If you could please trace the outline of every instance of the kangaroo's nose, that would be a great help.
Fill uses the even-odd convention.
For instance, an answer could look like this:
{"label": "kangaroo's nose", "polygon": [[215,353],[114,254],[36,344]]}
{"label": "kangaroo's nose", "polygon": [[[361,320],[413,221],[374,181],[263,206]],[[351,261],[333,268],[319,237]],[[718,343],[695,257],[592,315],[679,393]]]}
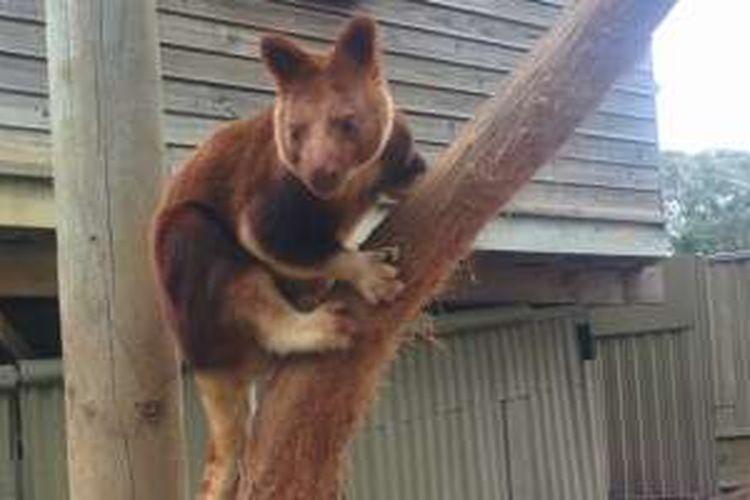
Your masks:
{"label": "kangaroo's nose", "polygon": [[329,194],[337,188],[340,180],[340,176],[338,172],[324,168],[317,168],[314,172],[311,178],[311,184],[316,193],[323,195]]}

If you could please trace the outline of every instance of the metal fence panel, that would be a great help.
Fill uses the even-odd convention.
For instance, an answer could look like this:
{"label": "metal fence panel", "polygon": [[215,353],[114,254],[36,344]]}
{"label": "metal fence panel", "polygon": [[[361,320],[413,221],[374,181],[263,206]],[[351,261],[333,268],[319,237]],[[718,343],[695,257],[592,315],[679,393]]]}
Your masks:
{"label": "metal fence panel", "polygon": [[16,430],[17,409],[16,404],[17,373],[14,366],[0,366],[0,500],[18,500],[18,446]]}
{"label": "metal fence panel", "polygon": [[[600,500],[606,497],[607,473],[603,424],[597,402],[593,367],[580,361],[575,328],[577,313],[565,312],[518,316],[470,314],[454,317],[449,328],[454,333],[439,337],[443,347],[422,346],[404,348],[385,383],[383,396],[353,448],[348,500],[494,500],[511,499]],[[186,412],[191,454],[191,486],[197,487],[205,437],[204,422],[191,379],[186,379]]]}
{"label": "metal fence panel", "polygon": [[68,496],[64,403],[64,393],[62,377],[62,364],[59,360],[21,361],[20,366],[21,379],[19,397],[23,447],[22,472],[23,500],[66,500]]}
{"label": "metal fence panel", "polygon": [[353,451],[353,477],[348,498],[359,500],[554,499],[601,499],[606,497],[606,470],[601,423],[597,416],[591,373],[579,357],[574,315],[529,316],[517,321],[490,323],[441,338],[445,349],[422,347],[406,349],[396,361],[380,402]]}

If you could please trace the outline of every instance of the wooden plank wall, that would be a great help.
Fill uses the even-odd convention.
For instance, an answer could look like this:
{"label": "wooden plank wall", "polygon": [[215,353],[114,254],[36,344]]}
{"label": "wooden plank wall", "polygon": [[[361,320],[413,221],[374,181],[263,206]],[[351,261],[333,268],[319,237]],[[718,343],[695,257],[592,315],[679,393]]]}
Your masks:
{"label": "wooden plank wall", "polygon": [[[651,256],[666,252],[658,188],[656,134],[652,77],[648,59],[620,80],[601,105],[576,132],[553,162],[544,168],[480,240],[479,248],[540,252]],[[397,102],[408,113],[421,149],[434,158],[452,139],[480,102],[492,95],[498,81],[504,81],[534,43],[558,17],[562,2],[543,0],[373,0],[365,5],[380,20],[386,43],[386,61]],[[186,156],[199,140],[222,121],[246,115],[269,103],[274,93],[258,55],[258,37],[273,30],[290,35],[314,47],[326,47],[351,10],[346,2],[302,0],[158,0],[164,83],[164,114],[168,164],[173,165]],[[49,134],[42,0],[0,0],[0,226],[52,227],[48,152]],[[567,228],[563,233],[555,228],[558,220]],[[3,199],[13,199],[13,210]]]}
{"label": "wooden plank wall", "polygon": [[747,306],[750,301],[750,251],[716,255],[706,261],[706,286],[708,314],[712,345],[711,351],[714,374],[714,408],[716,419],[717,459],[721,484],[725,487],[731,487],[746,483],[750,473],[750,379],[750,311]]}

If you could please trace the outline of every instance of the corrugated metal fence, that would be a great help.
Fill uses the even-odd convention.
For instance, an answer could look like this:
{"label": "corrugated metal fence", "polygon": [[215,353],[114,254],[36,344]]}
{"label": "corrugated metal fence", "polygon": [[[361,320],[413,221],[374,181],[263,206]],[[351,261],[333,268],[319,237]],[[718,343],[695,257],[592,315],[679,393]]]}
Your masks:
{"label": "corrugated metal fence", "polygon": [[60,361],[28,361],[19,363],[18,367],[5,366],[0,368],[0,409],[4,414],[0,419],[0,445],[2,452],[0,467],[0,500],[67,500],[67,478],[65,457],[64,400],[61,365]]}
{"label": "corrugated metal fence", "polygon": [[578,344],[577,316],[569,314],[538,314],[511,318],[474,315],[470,323],[454,325],[450,335],[443,336],[444,350],[408,349],[400,357],[394,368],[382,399],[354,451],[354,478],[351,497],[358,500],[402,500],[603,499],[606,494],[606,468],[602,427],[599,420],[590,363],[581,361]]}
{"label": "corrugated metal fence", "polygon": [[[458,500],[541,499],[598,500],[606,497],[607,474],[602,427],[596,403],[592,363],[580,361],[577,324],[580,316],[567,310],[542,314],[472,314],[441,321],[443,348],[409,346],[394,366],[379,405],[353,451],[354,478],[350,486],[350,498],[365,500]],[[17,450],[18,439],[23,443],[23,456],[3,456],[0,499],[66,499],[63,399],[60,365],[56,362],[21,362],[20,369],[6,368],[0,381],[0,410],[7,410],[0,419],[3,450]],[[195,487],[205,437],[200,411],[190,383],[186,383],[186,426],[189,432],[191,484]],[[13,421],[14,410],[20,415],[20,421]]]}
{"label": "corrugated metal fence", "polygon": [[15,369],[11,367],[0,367],[0,500],[14,500],[18,498],[18,486],[19,458],[17,442],[18,436],[15,431],[17,422],[16,389],[18,377]]}

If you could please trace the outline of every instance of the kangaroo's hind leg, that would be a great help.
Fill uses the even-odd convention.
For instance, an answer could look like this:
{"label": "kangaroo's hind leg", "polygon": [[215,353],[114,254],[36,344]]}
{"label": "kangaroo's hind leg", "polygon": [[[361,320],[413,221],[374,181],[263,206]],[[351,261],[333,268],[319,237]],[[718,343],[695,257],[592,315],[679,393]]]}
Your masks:
{"label": "kangaroo's hind leg", "polygon": [[233,498],[239,476],[239,464],[244,443],[246,439],[245,427],[249,413],[249,381],[229,372],[220,372],[198,371],[195,376],[206,418],[209,434],[209,440],[205,459],[199,496],[199,500],[227,500]]}
{"label": "kangaroo's hind leg", "polygon": [[228,290],[255,265],[206,208],[188,203],[161,214],[155,235],[155,258],[165,315],[186,360],[193,368],[197,387],[203,406],[209,433],[208,449],[199,498],[203,500],[222,500],[230,498],[237,482],[237,463],[245,438],[243,430],[248,414],[248,389],[253,377],[259,375],[267,366],[267,360],[255,339],[252,331],[227,321],[223,316],[228,307]]}

